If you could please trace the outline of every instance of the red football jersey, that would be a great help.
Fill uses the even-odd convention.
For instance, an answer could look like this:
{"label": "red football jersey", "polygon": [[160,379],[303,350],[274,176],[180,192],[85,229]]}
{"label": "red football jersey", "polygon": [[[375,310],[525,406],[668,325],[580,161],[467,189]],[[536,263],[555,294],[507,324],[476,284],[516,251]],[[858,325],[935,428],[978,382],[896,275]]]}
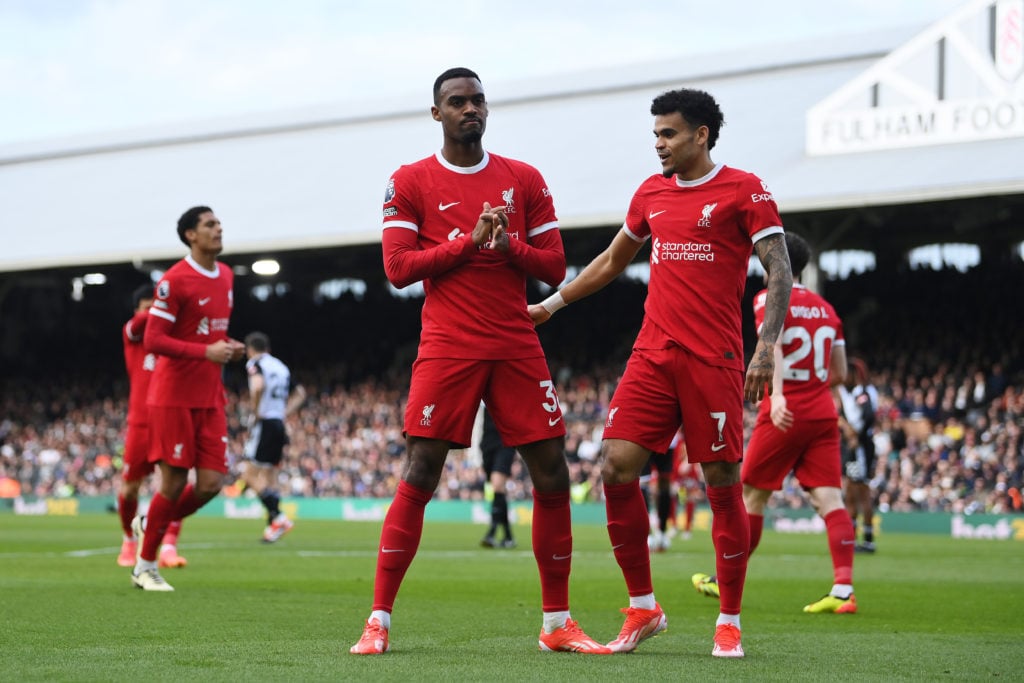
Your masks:
{"label": "red football jersey", "polygon": [[228,338],[228,326],[233,303],[233,273],[227,265],[218,262],[216,270],[208,271],[188,256],[170,268],[156,286],[155,296],[144,338],[145,349],[160,355],[150,386],[147,405],[173,407],[221,407],[225,405],[221,365],[205,359],[205,350],[208,344]]}
{"label": "red football jersey", "polygon": [[[552,198],[540,173],[530,165],[486,152],[480,164],[467,168],[453,166],[439,154],[399,168],[388,181],[383,208],[384,264],[388,278],[398,288],[422,280],[426,295],[421,314],[420,358],[490,359],[538,357],[544,355],[527,309],[526,277],[535,277],[555,287],[565,278],[565,258]],[[493,207],[504,206],[509,221],[510,255],[475,247],[470,236],[486,202]]]}
{"label": "red football jersey", "polygon": [[147,394],[157,359],[156,354],[145,351],[143,344],[143,337],[149,313],[143,312],[136,315],[122,327],[122,337],[126,369],[129,380],[129,398],[127,420],[128,425],[142,425],[148,422]]}
{"label": "red football jersey", "polygon": [[712,365],[744,369],[741,307],[749,261],[754,243],[765,236],[784,232],[775,201],[765,184],[755,175],[718,164],[708,175],[693,182],[656,175],[647,179],[633,196],[623,229],[636,241],[651,239],[650,274],[644,321],[634,348],[660,349],[676,343]]}
{"label": "red football jersey", "polygon": [[[832,349],[836,346],[845,345],[842,324],[833,307],[822,297],[799,284],[794,284],[781,336],[783,357],[783,391],[788,409],[800,420],[837,419],[837,412],[829,384],[829,375]],[[767,290],[763,290],[754,297],[755,325],[759,331],[764,318],[764,308]],[[770,396],[760,404],[760,417],[766,417],[770,410]]]}

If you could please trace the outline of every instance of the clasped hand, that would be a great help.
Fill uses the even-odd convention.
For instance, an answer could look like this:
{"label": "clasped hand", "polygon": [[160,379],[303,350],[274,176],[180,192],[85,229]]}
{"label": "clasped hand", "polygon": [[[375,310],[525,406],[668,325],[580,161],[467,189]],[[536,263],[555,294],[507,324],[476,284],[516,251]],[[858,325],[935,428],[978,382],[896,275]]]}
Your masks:
{"label": "clasped hand", "polygon": [[506,230],[509,223],[504,206],[492,207],[486,201],[483,205],[483,210],[473,231],[471,240],[481,249],[487,249],[496,250],[503,253],[507,252],[509,248],[509,238]]}

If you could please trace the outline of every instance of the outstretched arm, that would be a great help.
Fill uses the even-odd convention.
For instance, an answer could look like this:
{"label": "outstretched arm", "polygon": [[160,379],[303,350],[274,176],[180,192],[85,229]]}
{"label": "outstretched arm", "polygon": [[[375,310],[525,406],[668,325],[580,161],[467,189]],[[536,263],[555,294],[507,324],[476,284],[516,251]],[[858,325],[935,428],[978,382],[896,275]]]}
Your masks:
{"label": "outstretched arm", "polygon": [[539,325],[549,319],[553,313],[563,306],[588,296],[602,288],[622,273],[635,257],[643,243],[632,239],[625,230],[620,230],[613,239],[608,248],[594,259],[575,279],[542,303],[530,305],[529,312],[535,325]]}
{"label": "outstretched arm", "polygon": [[756,403],[764,398],[766,391],[770,393],[772,389],[765,389],[773,383],[775,366],[774,349],[784,322],[793,286],[793,278],[784,234],[778,233],[760,239],[754,246],[756,252],[766,272],[767,282],[764,317],[756,347],[746,373],[744,392],[746,400]]}

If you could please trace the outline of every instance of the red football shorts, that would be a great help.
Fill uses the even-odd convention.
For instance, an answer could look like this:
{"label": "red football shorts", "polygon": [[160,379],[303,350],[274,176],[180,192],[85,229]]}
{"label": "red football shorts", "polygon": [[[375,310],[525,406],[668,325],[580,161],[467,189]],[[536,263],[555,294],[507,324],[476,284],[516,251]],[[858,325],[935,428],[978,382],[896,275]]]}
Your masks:
{"label": "red football shorts", "polygon": [[150,440],[149,461],[154,462],[162,461],[174,467],[204,469],[226,473],[228,469],[227,462],[227,426],[225,408],[194,408],[149,406]]}
{"label": "red football shorts", "polygon": [[418,359],[414,362],[405,416],[404,428],[407,435],[452,442],[454,448],[467,447],[471,443],[472,431],[481,400],[485,402],[505,445],[513,447],[566,435],[557,395],[544,357],[531,358],[502,360],[446,359]]}
{"label": "red football shorts", "polygon": [[135,424],[129,423],[126,430],[124,447],[122,476],[124,481],[139,481],[152,474],[155,469],[155,464],[149,461],[150,431],[147,423]]}
{"label": "red football shorts", "polygon": [[792,470],[800,484],[806,489],[824,486],[841,488],[841,463],[839,429],[836,419],[798,421],[788,430],[784,432],[776,428],[772,423],[769,416],[765,414],[755,425],[741,469],[741,479],[744,484],[763,490],[781,490],[786,475]]}
{"label": "red football shorts", "polygon": [[628,440],[656,453],[667,451],[678,428],[682,424],[689,462],[696,463],[718,461],[738,462],[742,457],[743,429],[743,373],[737,370],[707,364],[681,347],[672,347],[667,349],[634,349],[610,403],[603,438]]}

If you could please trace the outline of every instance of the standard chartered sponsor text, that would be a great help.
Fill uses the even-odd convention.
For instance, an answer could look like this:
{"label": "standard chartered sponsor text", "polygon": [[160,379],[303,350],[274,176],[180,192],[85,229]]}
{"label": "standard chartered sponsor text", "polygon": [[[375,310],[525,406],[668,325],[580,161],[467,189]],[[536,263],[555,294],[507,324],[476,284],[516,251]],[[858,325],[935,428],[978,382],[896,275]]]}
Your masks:
{"label": "standard chartered sponsor text", "polygon": [[687,261],[704,261],[709,262],[714,261],[715,254],[710,243],[692,242],[662,242],[659,246],[659,259],[664,260]]}

